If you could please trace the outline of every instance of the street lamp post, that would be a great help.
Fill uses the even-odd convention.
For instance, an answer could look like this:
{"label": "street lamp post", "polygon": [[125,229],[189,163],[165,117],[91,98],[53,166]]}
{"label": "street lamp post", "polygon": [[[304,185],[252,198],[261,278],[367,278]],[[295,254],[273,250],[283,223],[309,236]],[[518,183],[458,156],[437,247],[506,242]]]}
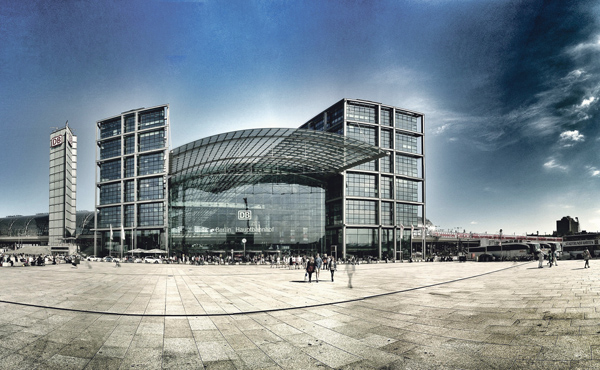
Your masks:
{"label": "street lamp post", "polygon": [[499,240],[501,241],[499,241],[501,256],[501,260],[503,256],[502,243],[502,235],[503,229],[500,229],[499,232]]}

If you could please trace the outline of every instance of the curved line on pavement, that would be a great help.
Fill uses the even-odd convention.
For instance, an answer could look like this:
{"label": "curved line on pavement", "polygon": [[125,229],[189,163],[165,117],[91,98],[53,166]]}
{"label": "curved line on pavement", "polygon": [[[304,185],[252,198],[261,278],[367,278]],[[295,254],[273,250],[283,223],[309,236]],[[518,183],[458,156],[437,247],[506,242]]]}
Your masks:
{"label": "curved line on pavement", "polygon": [[362,301],[374,298],[414,291],[452,283],[476,278],[514,268],[531,263],[529,260],[528,262],[517,264],[497,270],[490,271],[474,275],[422,286],[395,291],[377,294],[340,301],[324,303],[293,307],[237,312],[228,313],[180,314],[156,314],[134,313],[124,313],[95,311],[67,308],[47,306],[17,302],[0,300],[0,303],[55,310],[80,313],[134,317],[212,317],[227,316],[246,315],[284,311],[291,310],[312,308],[326,306]]}

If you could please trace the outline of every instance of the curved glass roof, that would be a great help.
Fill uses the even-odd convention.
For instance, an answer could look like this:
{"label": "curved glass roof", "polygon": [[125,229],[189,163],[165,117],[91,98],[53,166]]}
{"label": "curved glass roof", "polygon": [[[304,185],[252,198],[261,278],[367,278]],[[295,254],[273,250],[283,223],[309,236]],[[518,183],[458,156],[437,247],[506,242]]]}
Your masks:
{"label": "curved glass roof", "polygon": [[210,175],[218,175],[210,182],[209,191],[221,191],[240,183],[240,175],[244,175],[245,183],[254,182],[261,182],[260,178],[266,176],[291,174],[308,176],[334,174],[375,159],[385,156],[387,152],[375,146],[333,133],[301,129],[283,128],[265,128],[236,131],[217,135],[198,140],[179,147],[171,151],[170,168],[171,181],[175,183],[192,178],[204,177]]}
{"label": "curved glass roof", "polygon": [[[49,215],[45,213],[28,216],[13,216],[0,218],[0,237],[7,236],[14,237],[37,236],[48,236]],[[85,234],[94,234],[91,230],[94,225],[94,212],[86,211],[78,211],[76,214],[76,226],[77,228],[76,235]]]}

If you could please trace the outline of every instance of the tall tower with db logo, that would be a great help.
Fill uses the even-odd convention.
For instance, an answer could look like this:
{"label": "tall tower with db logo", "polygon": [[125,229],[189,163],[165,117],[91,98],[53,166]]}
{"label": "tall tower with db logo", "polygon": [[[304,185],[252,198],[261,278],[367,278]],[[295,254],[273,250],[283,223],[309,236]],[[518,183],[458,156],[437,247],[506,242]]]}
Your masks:
{"label": "tall tower with db logo", "polygon": [[67,122],[64,128],[54,130],[50,136],[50,161],[49,184],[49,236],[48,245],[53,249],[51,251],[73,253],[69,249],[70,241],[74,240],[76,227],[76,183],[77,161],[77,139],[69,127]]}

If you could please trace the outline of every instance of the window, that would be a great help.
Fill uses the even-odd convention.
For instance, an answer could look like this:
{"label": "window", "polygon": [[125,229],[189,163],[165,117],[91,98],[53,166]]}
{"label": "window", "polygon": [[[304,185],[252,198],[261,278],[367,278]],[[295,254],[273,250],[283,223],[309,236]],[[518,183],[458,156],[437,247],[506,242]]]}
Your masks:
{"label": "window", "polygon": [[125,225],[126,227],[130,227],[134,226],[134,214],[135,206],[133,205],[125,205],[124,209],[125,213],[124,217]]}
{"label": "window", "polygon": [[396,122],[396,127],[405,130],[410,131],[421,132],[420,128],[418,127],[421,121],[421,117],[417,117],[399,112],[396,112],[395,116]]}
{"label": "window", "polygon": [[120,203],[121,199],[121,183],[116,183],[114,184],[101,185],[100,190],[100,204],[102,205],[116,203]]}
{"label": "window", "polygon": [[422,206],[398,203],[396,205],[396,225],[402,225],[406,228],[410,228],[411,225],[417,226],[419,223],[419,219],[422,214],[421,210]]}
{"label": "window", "polygon": [[139,151],[141,152],[150,150],[159,149],[164,147],[164,130],[155,131],[141,134],[139,136]]}
{"label": "window", "polygon": [[139,204],[138,213],[138,226],[160,226],[164,224],[163,203],[148,203],[146,204]]}
{"label": "window", "polygon": [[132,177],[135,175],[135,167],[134,169],[135,162],[134,157],[129,157],[125,158],[125,169],[124,167],[125,173],[125,178]]}
{"label": "window", "polygon": [[376,123],[376,108],[372,106],[366,106],[360,105],[348,104],[347,107],[347,116],[346,114],[348,120],[352,120],[371,123]]}
{"label": "window", "polygon": [[368,127],[352,124],[347,124],[347,137],[362,141],[372,145],[377,145],[377,129],[374,127]]}
{"label": "window", "polygon": [[164,162],[163,153],[154,153],[156,154],[139,155],[138,171],[138,175],[142,176],[145,175],[155,174],[164,172]]}
{"label": "window", "polygon": [[142,201],[145,200],[155,200],[164,198],[164,194],[163,177],[157,177],[155,178],[146,178],[138,180],[139,188],[139,193],[138,200]]}
{"label": "window", "polygon": [[351,200],[347,200],[346,208],[347,220],[347,224],[378,224],[377,213],[377,202],[373,201]]}
{"label": "window", "polygon": [[415,158],[397,154],[396,157],[396,174],[413,177],[420,177],[421,169],[420,165],[421,159],[419,158]]}
{"label": "window", "polygon": [[130,132],[134,132],[135,130],[135,115],[130,115],[125,117],[125,132],[129,133]]}
{"label": "window", "polygon": [[98,228],[107,228],[112,226],[113,228],[120,227],[121,223],[120,216],[121,216],[120,211],[120,206],[116,206],[112,207],[99,208],[98,221]]}
{"label": "window", "polygon": [[420,143],[420,139],[414,136],[405,135],[405,134],[396,133],[396,150],[412,153],[421,154],[420,151],[421,147]]}
{"label": "window", "polygon": [[120,138],[113,140],[105,141],[100,144],[100,159],[106,159],[122,155],[121,154],[121,142]]}
{"label": "window", "polygon": [[392,173],[394,172],[393,161],[393,157],[392,155],[388,155],[384,157],[383,156],[380,160],[381,166],[381,171],[387,173]]}
{"label": "window", "polygon": [[326,214],[327,226],[341,225],[343,221],[342,216],[342,205],[339,201],[327,203],[326,208]]}
{"label": "window", "polygon": [[146,112],[139,114],[139,130],[165,125],[165,111],[162,107],[161,109],[154,111]]}
{"label": "window", "polygon": [[136,136],[133,135],[125,137],[125,154],[133,154],[135,151],[135,137]]}
{"label": "window", "polygon": [[394,225],[394,220],[393,203],[389,202],[382,202],[381,205],[381,223],[384,225]]}
{"label": "window", "polygon": [[100,182],[121,179],[121,163],[120,159],[115,161],[107,162],[100,164]]}
{"label": "window", "polygon": [[393,178],[391,177],[385,176],[381,176],[381,197],[387,199],[393,199]]}
{"label": "window", "polygon": [[118,135],[122,134],[121,133],[121,120],[122,119],[118,118],[116,119],[104,122],[103,121],[100,125],[100,138],[102,139]]}
{"label": "window", "polygon": [[383,125],[388,126],[392,126],[391,113],[392,112],[388,109],[381,108],[381,120],[380,124]]}
{"label": "window", "polygon": [[398,178],[396,181],[396,200],[411,201],[416,202],[420,201],[419,192],[419,182],[403,179]]}
{"label": "window", "polygon": [[367,162],[357,166],[356,166],[352,168],[356,170],[369,171],[377,171],[377,168],[378,160],[374,160],[374,161]]}
{"label": "window", "polygon": [[381,130],[381,145],[379,145],[383,148],[392,149],[393,147],[393,138],[392,131],[390,130]]}
{"label": "window", "polygon": [[346,241],[347,253],[355,255],[376,255],[378,246],[378,230],[374,229],[368,229],[348,228],[346,231]]}
{"label": "window", "polygon": [[347,178],[347,196],[370,197],[378,197],[376,175],[348,173]]}
{"label": "window", "polygon": [[125,192],[124,196],[125,202],[131,202],[135,201],[135,184],[133,180],[131,180],[125,182]]}

